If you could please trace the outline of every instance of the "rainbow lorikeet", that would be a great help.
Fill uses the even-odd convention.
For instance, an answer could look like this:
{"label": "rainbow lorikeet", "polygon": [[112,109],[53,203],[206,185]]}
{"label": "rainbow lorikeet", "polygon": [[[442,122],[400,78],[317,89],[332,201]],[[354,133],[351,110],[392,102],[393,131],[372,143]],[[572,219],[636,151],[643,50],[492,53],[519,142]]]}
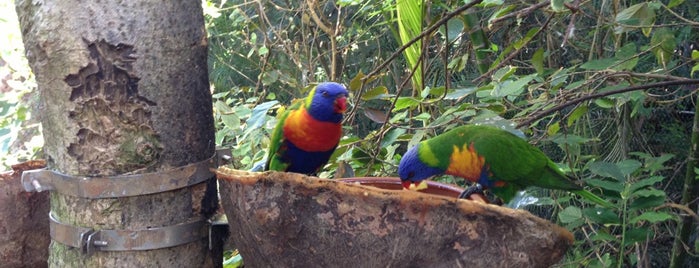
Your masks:
{"label": "rainbow lorikeet", "polygon": [[513,199],[517,192],[529,186],[536,186],[544,188],[564,190],[575,193],[589,200],[606,207],[612,207],[611,203],[585,190],[570,179],[540,150],[519,137],[505,130],[496,127],[481,125],[466,125],[458,127],[427,140],[421,142],[407,151],[401,159],[398,170],[404,188],[409,189],[412,183],[416,186],[425,179],[437,175],[446,174],[464,178],[472,182],[480,184],[483,188],[488,189],[506,203]]}
{"label": "rainbow lorikeet", "polygon": [[316,175],[321,168],[326,164],[339,142],[342,132],[341,122],[347,106],[346,101],[348,94],[347,89],[342,84],[331,82],[323,82],[312,88],[304,101],[293,104],[280,116],[271,138],[271,145],[267,154],[266,170],[271,170],[300,173],[310,175]]}

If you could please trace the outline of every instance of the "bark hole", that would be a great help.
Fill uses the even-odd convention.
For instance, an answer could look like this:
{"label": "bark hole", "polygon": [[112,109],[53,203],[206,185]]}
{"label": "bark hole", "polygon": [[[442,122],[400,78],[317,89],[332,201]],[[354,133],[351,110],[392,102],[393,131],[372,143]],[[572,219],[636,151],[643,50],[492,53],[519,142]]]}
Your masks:
{"label": "bark hole", "polygon": [[[72,88],[70,99],[76,106],[69,113],[70,119],[76,121],[79,128],[76,134],[76,140],[69,145],[68,152],[80,162],[78,171],[82,174],[99,175],[113,175],[141,169],[151,166],[159,159],[162,147],[152,126],[150,106],[156,106],[156,103],[143,96],[139,95],[138,88],[139,77],[135,74],[134,65],[137,59],[135,47],[125,44],[110,44],[103,40],[92,42],[85,40],[90,56],[90,62],[78,72],[65,77],[64,82]],[[105,157],[115,155],[119,157]]]}

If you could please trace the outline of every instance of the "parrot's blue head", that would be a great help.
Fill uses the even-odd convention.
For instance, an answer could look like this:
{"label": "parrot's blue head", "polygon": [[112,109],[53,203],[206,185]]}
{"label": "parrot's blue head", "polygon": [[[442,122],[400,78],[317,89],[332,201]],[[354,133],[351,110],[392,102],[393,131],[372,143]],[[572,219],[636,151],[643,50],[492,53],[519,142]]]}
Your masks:
{"label": "parrot's blue head", "polygon": [[310,100],[310,103],[307,103],[307,111],[314,119],[325,122],[338,123],[342,122],[343,114],[347,107],[347,102],[348,90],[341,84],[333,82],[324,82],[317,85]]}
{"label": "parrot's blue head", "polygon": [[399,164],[398,170],[399,178],[400,176],[404,188],[409,189],[411,184],[417,185],[424,180],[436,175],[444,173],[444,170],[429,166],[420,159],[419,152],[419,147],[423,143],[420,143],[409,149],[403,156]]}

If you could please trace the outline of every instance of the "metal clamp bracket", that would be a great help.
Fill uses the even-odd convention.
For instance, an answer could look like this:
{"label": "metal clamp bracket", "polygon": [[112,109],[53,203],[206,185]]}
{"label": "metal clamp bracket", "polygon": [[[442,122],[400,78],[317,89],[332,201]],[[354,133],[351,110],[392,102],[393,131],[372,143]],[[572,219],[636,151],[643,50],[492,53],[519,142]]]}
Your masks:
{"label": "metal clamp bracket", "polygon": [[77,177],[60,173],[55,171],[43,169],[25,171],[22,175],[22,184],[26,192],[53,190],[63,194],[91,199],[125,197],[151,194],[169,191],[186,187],[200,183],[214,176],[211,169],[216,167],[221,161],[229,157],[230,153],[226,154],[226,150],[221,149],[213,156],[203,161],[172,169],[159,172],[139,174],[98,177]]}
{"label": "metal clamp bracket", "polygon": [[49,215],[50,221],[50,235],[53,240],[65,245],[81,249],[84,254],[90,255],[97,251],[127,251],[150,250],[171,247],[189,243],[208,237],[208,223],[206,220],[196,219],[175,225],[143,229],[139,230],[96,230],[89,228],[70,225],[60,222],[50,211]]}

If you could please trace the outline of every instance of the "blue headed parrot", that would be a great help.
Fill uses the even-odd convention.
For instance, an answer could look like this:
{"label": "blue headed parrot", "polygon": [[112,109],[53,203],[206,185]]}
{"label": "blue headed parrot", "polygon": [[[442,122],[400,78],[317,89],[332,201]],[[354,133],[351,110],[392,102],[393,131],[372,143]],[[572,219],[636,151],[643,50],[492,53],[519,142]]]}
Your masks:
{"label": "blue headed parrot", "polygon": [[506,203],[513,199],[517,192],[529,186],[535,186],[543,188],[565,190],[579,195],[586,199],[605,207],[612,207],[611,203],[584,189],[563,173],[542,151],[528,143],[523,139],[505,130],[496,127],[483,125],[465,125],[460,126],[427,140],[422,141],[407,151],[403,156],[399,164],[398,172],[404,188],[408,189],[433,176],[445,174],[464,178],[489,190]]}
{"label": "blue headed parrot", "polygon": [[292,172],[310,175],[316,175],[327,162],[339,143],[342,133],[341,121],[347,106],[348,91],[342,84],[331,82],[323,82],[312,88],[306,98],[301,102],[296,102],[283,112],[279,118],[271,137],[271,144],[267,155],[266,170]]}

